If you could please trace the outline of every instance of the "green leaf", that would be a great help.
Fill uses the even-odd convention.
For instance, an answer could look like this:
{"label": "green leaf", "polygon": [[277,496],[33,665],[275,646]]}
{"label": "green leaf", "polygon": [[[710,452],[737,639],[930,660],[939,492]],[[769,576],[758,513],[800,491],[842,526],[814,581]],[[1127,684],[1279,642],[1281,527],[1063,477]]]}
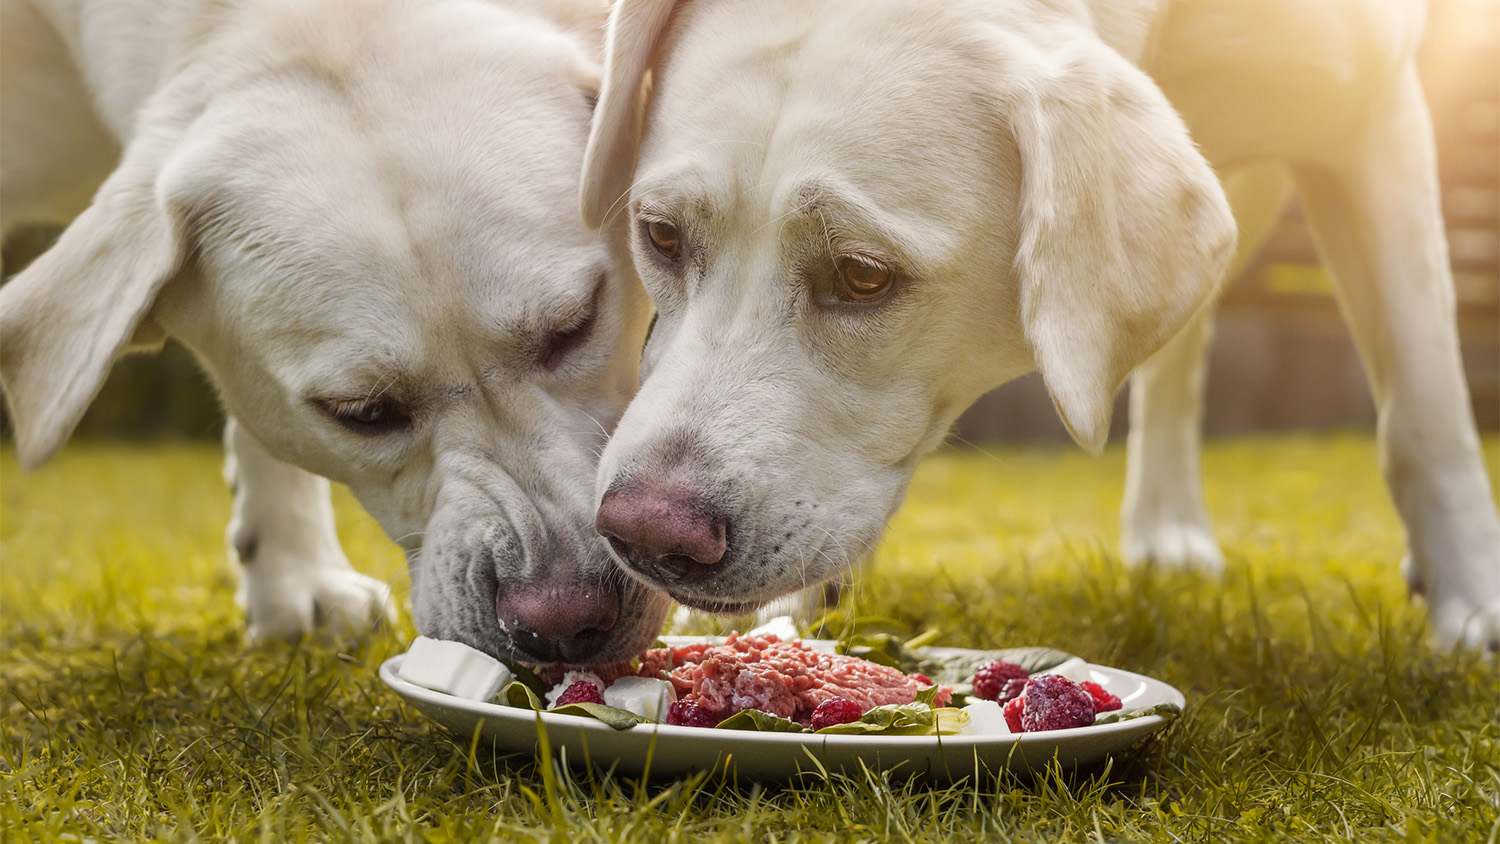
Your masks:
{"label": "green leaf", "polygon": [[565,705],[546,711],[550,714],[562,714],[594,718],[617,730],[629,729],[640,723],[644,723],[646,719],[626,710],[602,704],[584,702]]}
{"label": "green leaf", "polygon": [[758,710],[746,709],[731,716],[717,725],[715,729],[767,732],[808,732],[806,728],[796,722]]}
{"label": "green leaf", "polygon": [[1099,713],[1094,720],[1095,725],[1120,722],[1153,715],[1159,715],[1170,721],[1181,714],[1182,708],[1174,703],[1162,703],[1149,707],[1142,707]]}
{"label": "green leaf", "polygon": [[939,685],[931,685],[918,691],[915,696],[915,703],[923,704],[934,709],[936,697],[940,689]]}
{"label": "green leaf", "polygon": [[540,712],[545,710],[540,697],[531,687],[522,681],[517,680],[510,683],[503,689],[500,696],[507,705]]}
{"label": "green leaf", "polygon": [[617,730],[628,729],[646,720],[629,711],[605,705],[592,703],[581,703],[569,704],[553,709],[546,709],[541,699],[530,687],[520,680],[516,680],[505,687],[500,696],[506,705],[534,711],[594,718]]}
{"label": "green leaf", "polygon": [[524,664],[502,661],[505,666],[510,669],[516,680],[524,684],[539,696],[544,695],[547,689],[546,685],[535,672]]}
{"label": "green leaf", "polygon": [[935,735],[951,735],[960,732],[968,720],[968,715],[960,710],[949,708],[934,709],[922,703],[878,706],[869,711],[857,721],[816,730],[817,734],[910,735],[928,736]]}

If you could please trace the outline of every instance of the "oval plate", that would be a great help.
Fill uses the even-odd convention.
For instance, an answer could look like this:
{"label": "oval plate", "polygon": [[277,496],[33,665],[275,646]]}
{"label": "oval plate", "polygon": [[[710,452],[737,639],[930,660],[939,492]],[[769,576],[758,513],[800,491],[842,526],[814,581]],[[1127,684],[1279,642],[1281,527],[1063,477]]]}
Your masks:
{"label": "oval plate", "polygon": [[[549,744],[568,760],[616,770],[629,775],[676,778],[704,770],[758,780],[788,780],[801,773],[819,771],[857,773],[861,767],[951,781],[982,769],[1020,773],[1041,769],[1054,759],[1064,768],[1088,766],[1124,750],[1167,725],[1167,718],[1152,715],[1116,723],[1017,735],[901,736],[830,735],[737,731],[647,724],[617,731],[591,718],[535,712],[499,704],[469,700],[416,686],[398,677],[404,654],[386,660],[379,671],[383,681],[416,708],[462,738],[471,739],[477,732],[499,751],[529,755],[537,753],[539,725],[544,725]],[[1168,703],[1185,704],[1183,693],[1164,682],[1123,670],[1090,664],[1091,679],[1121,699],[1125,709]],[[662,637],[671,646],[704,641],[709,637]],[[931,647],[926,650],[934,655],[967,653],[964,649]],[[832,651],[833,641],[807,639],[805,645]]]}

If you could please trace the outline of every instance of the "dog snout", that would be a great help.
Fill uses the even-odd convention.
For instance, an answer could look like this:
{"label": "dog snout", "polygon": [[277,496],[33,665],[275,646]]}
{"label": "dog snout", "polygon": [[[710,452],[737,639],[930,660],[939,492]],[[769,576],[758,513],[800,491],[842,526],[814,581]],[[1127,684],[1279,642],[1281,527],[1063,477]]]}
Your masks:
{"label": "dog snout", "polygon": [[637,479],[613,488],[604,495],[596,519],[596,529],[631,568],[658,581],[673,582],[696,579],[704,575],[725,556],[727,521],[698,489],[683,482]]}
{"label": "dog snout", "polygon": [[502,586],[496,598],[497,612],[501,625],[509,631],[515,648],[538,663],[563,662],[584,664],[604,647],[619,617],[621,600],[618,586],[600,581],[573,581],[544,585],[520,585]]}

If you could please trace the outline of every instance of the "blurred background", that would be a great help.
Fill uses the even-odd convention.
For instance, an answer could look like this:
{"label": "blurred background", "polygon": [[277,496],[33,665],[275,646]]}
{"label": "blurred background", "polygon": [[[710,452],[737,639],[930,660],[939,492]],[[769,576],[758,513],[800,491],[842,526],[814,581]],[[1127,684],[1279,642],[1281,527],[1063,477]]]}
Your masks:
{"label": "blurred background", "polygon": [[[1218,311],[1206,395],[1205,430],[1212,434],[1295,428],[1369,427],[1376,418],[1361,366],[1295,201],[1291,202],[1278,229],[1242,275],[1233,281]],[[1474,412],[1482,430],[1500,428],[1500,3],[1495,0],[1429,0],[1430,17],[1420,63],[1438,137],[1444,210],[1457,292],[1459,327]],[[129,357],[119,363],[78,430],[77,436],[149,440],[216,438],[223,420],[212,388],[183,348],[170,343],[161,355]],[[1011,439],[1067,439],[1038,377],[1032,374],[983,397],[960,421],[956,435],[971,442]],[[14,273],[47,247],[57,232],[44,229],[18,231],[4,245],[4,272]],[[1127,420],[1123,392],[1114,418],[1115,436],[1123,433]],[[0,419],[8,438],[8,420]]]}

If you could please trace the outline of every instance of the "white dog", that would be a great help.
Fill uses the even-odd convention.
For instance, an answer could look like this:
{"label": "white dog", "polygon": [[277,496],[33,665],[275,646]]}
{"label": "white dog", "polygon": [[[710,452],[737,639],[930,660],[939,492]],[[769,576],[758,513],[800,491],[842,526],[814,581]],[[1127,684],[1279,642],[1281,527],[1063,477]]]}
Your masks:
{"label": "white dog", "polygon": [[1254,252],[1294,184],[1306,207],[1365,362],[1380,411],[1381,462],[1409,536],[1411,589],[1424,593],[1441,640],[1495,643],[1500,637],[1500,531],[1462,378],[1429,120],[1411,58],[1422,28],[1421,5],[1320,0],[700,0],[622,0],[611,13],[604,89],[586,157],[581,206],[586,220],[626,232],[660,315],[643,364],[649,375],[601,460],[599,527],[635,576],[698,608],[737,613],[831,575],[865,557],[900,501],[914,466],[978,395],[1036,368],[1074,438],[1096,452],[1106,440],[1112,396],[1134,369],[1125,556],[1214,569],[1222,563],[1200,497],[1198,424],[1209,307],[1236,258]]}
{"label": "white dog", "polygon": [[326,477],[345,483],[409,556],[417,629],[529,662],[604,662],[633,656],[656,636],[669,601],[621,577],[593,530],[596,453],[637,385],[637,361],[650,310],[622,243],[612,247],[576,219],[576,186],[599,74],[597,58],[605,11],[597,2],[480,2],[476,0],[294,0],[61,2],[4,0],[3,200],[5,228],[26,220],[73,220],[56,245],[0,291],[0,371],[12,408],[21,463],[35,467],[62,445],[122,349],[175,336],[195,353],[214,379],[234,420],[227,435],[235,500],[229,540],[244,570],[242,593],[254,637],[299,635],[320,621],[363,628],[387,610],[387,587],[352,570],[336,540]]}

